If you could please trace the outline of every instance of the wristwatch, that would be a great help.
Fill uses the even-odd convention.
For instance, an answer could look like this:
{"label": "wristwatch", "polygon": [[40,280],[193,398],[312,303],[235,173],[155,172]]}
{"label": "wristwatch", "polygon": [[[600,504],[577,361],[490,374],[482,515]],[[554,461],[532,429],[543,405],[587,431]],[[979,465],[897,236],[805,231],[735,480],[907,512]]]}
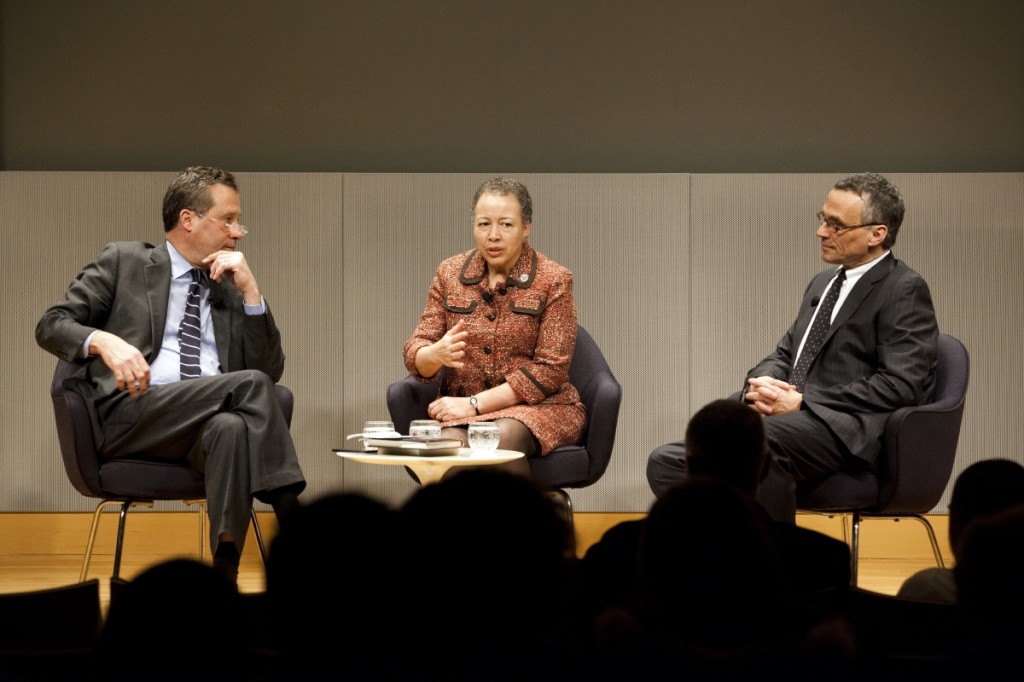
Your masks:
{"label": "wristwatch", "polygon": [[478,398],[474,395],[469,398],[469,402],[474,409],[477,415],[480,415],[479,403]]}

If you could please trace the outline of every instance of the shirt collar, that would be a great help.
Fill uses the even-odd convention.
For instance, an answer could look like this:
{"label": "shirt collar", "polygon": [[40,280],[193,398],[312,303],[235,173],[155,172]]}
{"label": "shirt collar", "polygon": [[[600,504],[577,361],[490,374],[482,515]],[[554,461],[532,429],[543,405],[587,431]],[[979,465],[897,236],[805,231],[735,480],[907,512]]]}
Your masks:
{"label": "shirt collar", "polygon": [[846,270],[846,274],[847,278],[853,277],[855,278],[860,276],[879,263],[892,252],[887,250],[875,259],[861,265]]}
{"label": "shirt collar", "polygon": [[172,279],[176,279],[188,273],[193,267],[175,248],[170,241],[167,241],[167,246],[171,262],[171,267]]}

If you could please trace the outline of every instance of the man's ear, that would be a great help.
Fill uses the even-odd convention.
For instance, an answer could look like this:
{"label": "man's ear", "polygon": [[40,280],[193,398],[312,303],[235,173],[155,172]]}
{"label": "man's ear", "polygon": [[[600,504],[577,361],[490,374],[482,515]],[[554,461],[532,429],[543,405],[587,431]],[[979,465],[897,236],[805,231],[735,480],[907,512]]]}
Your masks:
{"label": "man's ear", "polygon": [[883,244],[887,236],[888,230],[887,226],[883,224],[884,225],[877,225],[872,227],[872,236],[870,245],[873,246]]}
{"label": "man's ear", "polygon": [[195,227],[199,219],[197,214],[190,209],[182,209],[179,214],[178,224],[184,228],[187,232],[191,232]]}

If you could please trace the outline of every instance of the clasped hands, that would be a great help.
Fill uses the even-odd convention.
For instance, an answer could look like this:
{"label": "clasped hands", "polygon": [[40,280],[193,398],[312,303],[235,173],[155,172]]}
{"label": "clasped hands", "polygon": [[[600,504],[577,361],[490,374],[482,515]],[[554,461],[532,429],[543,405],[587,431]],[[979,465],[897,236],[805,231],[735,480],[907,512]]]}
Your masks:
{"label": "clasped hands", "polygon": [[748,385],[743,397],[751,403],[751,408],[765,416],[783,414],[800,410],[802,403],[802,394],[797,390],[795,385],[769,376],[762,376],[748,379]]}

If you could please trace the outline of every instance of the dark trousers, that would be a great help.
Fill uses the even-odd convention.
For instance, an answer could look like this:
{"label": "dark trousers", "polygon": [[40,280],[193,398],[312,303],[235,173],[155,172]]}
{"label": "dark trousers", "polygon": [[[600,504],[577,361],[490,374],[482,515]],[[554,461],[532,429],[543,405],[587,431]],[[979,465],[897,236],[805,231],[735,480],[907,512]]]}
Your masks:
{"label": "dark trousers", "polygon": [[211,546],[216,553],[220,534],[230,534],[241,553],[249,525],[253,495],[262,500],[268,491],[283,486],[296,486],[296,493],[305,485],[293,443],[270,378],[258,370],[244,370],[210,377],[202,377],[149,388],[146,395],[133,399],[125,391],[98,406],[103,438],[99,454],[105,461],[130,456],[182,463],[205,475]]}
{"label": "dark trousers", "polygon": [[[850,454],[822,420],[806,410],[763,418],[763,422],[769,447],[769,461],[767,471],[758,489],[757,500],[773,519],[794,523],[796,510],[796,485],[798,481],[814,480],[842,470],[852,469],[861,470],[867,465]],[[686,476],[685,449],[683,442],[673,442],[656,448],[650,455],[647,464],[647,478],[653,492],[659,498],[666,489]]]}

